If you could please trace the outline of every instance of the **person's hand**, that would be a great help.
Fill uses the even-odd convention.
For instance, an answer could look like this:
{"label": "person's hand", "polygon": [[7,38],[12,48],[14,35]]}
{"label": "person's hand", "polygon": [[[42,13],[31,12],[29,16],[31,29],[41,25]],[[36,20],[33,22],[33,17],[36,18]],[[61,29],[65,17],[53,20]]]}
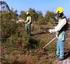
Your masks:
{"label": "person's hand", "polygon": [[58,38],[59,33],[57,31],[56,34],[56,38]]}
{"label": "person's hand", "polygon": [[24,20],[17,20],[16,23],[24,23]]}
{"label": "person's hand", "polygon": [[54,31],[51,29],[47,30],[51,33]]}

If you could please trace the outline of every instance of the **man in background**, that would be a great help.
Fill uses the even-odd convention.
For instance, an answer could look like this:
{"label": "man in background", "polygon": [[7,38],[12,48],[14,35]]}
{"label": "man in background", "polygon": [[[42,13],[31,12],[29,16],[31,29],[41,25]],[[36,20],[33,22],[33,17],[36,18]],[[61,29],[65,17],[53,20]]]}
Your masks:
{"label": "man in background", "polygon": [[31,20],[31,16],[29,12],[27,12],[26,15],[27,17],[25,23],[25,29],[27,33],[27,34],[31,35],[31,25],[32,21]]}

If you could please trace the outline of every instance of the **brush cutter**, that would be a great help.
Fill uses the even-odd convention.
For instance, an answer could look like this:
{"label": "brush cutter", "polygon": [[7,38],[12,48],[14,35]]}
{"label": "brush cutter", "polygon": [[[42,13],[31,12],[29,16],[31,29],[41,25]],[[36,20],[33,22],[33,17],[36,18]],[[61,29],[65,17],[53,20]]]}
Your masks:
{"label": "brush cutter", "polygon": [[43,48],[44,49],[45,48],[50,44],[57,38],[55,36],[53,39],[46,44]]}

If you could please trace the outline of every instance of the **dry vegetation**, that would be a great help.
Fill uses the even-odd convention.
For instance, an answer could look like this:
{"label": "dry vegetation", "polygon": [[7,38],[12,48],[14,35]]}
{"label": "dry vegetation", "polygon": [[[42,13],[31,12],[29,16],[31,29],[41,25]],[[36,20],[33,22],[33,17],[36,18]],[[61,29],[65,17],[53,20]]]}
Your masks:
{"label": "dry vegetation", "polygon": [[[55,59],[56,61],[55,52],[55,42],[51,42],[53,43],[51,44],[44,50],[40,47],[42,47],[50,40],[54,37],[54,36],[50,34],[47,32],[45,31],[47,30],[42,29],[41,28],[39,32],[38,28],[39,29],[36,25],[37,28],[33,27],[37,30],[35,30],[31,33],[33,34],[31,38],[32,39],[28,39],[28,38],[26,39],[30,42],[28,43],[23,43],[27,41],[23,40],[26,38],[23,37],[19,38],[21,37],[14,39],[14,37],[17,35],[13,35],[12,38],[11,43],[10,40],[6,41],[8,42],[3,42],[0,47],[1,51],[1,58],[0,56],[1,60],[0,62],[3,64],[56,64]],[[69,45],[67,45],[67,49],[65,50],[70,49]],[[13,39],[16,41],[13,43],[12,39],[13,41]],[[23,32],[24,34],[24,31],[20,32],[22,33]],[[10,39],[12,37],[8,38]]]}
{"label": "dry vegetation", "polygon": [[[44,51],[42,48],[46,43],[48,43],[54,36],[55,38],[54,34],[47,33],[49,32],[47,31],[48,29],[53,27],[54,23],[55,23],[52,18],[54,15],[54,13],[48,11],[45,16],[44,18],[42,14],[40,13],[42,12],[36,12],[35,10],[31,9],[30,9],[33,19],[36,22],[33,22],[32,29],[32,35],[31,37],[27,35],[24,29],[24,25],[25,24],[21,23],[16,24],[17,17],[15,12],[11,11],[13,12],[7,13],[3,13],[1,14],[0,12],[0,27],[1,25],[0,31],[1,29],[0,33],[0,37],[1,35],[0,40],[0,64],[56,64],[55,60],[56,62],[55,49],[56,51],[55,44],[56,44],[55,41],[53,42],[47,47],[46,48]],[[68,54],[70,53],[70,45],[69,40],[70,42],[69,38],[67,41],[66,48],[66,52],[68,52]],[[25,12],[23,11],[20,16],[21,17],[25,19],[26,17]],[[70,39],[70,34],[69,36],[70,31],[69,33],[68,31],[68,35],[67,39],[69,37]],[[68,55],[69,57],[70,55]]]}

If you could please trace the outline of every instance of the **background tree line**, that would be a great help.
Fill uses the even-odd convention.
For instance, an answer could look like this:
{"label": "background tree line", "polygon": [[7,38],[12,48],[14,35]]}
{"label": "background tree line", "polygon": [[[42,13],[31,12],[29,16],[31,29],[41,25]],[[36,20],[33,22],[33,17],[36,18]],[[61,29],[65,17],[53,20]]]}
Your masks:
{"label": "background tree line", "polygon": [[[20,11],[22,12],[18,15],[16,11],[6,12],[5,11],[1,13],[0,11],[0,24],[1,28],[0,29],[0,33],[1,37],[5,38],[10,36],[10,35],[15,33],[17,28],[17,23],[15,22],[19,19],[17,18],[20,17],[24,19],[25,21],[26,19],[26,11]],[[33,9],[30,8],[28,11],[29,11],[32,18],[32,22],[35,23],[37,23],[41,25],[42,23],[42,25],[46,24],[47,26],[48,23],[53,24],[54,22],[54,18],[55,14],[53,12],[47,11],[45,15],[43,17],[43,13],[41,11],[37,11]]]}
{"label": "background tree line", "polygon": [[[26,49],[30,49],[28,48],[34,47],[31,49],[36,48],[38,48],[35,46],[39,45],[37,46],[43,46],[43,45],[39,40],[32,37],[33,38],[29,38],[29,37],[26,33],[24,29],[24,23],[16,23],[16,22],[19,18],[20,17],[24,19],[25,21],[26,19],[26,15],[27,17],[26,13],[27,11],[21,11],[21,12],[18,16],[16,9],[15,11],[11,10],[10,12],[4,11],[5,12],[0,12],[0,40],[3,46],[6,46],[9,48],[11,45],[12,48],[10,49],[13,49],[17,47],[18,45],[19,47],[17,48],[21,47],[22,49],[21,50],[25,48]],[[55,14],[53,12],[47,11],[45,15],[42,15],[44,14],[40,11],[37,11],[33,9],[30,8],[28,11],[30,12],[30,14],[32,18],[32,23],[34,26],[38,26],[37,27],[34,31],[36,31],[40,32],[38,27],[40,27],[41,25],[48,26],[54,25],[55,20],[54,19]],[[37,41],[37,44],[32,44],[34,41],[36,43]],[[4,45],[3,44],[3,42],[5,42]]]}

